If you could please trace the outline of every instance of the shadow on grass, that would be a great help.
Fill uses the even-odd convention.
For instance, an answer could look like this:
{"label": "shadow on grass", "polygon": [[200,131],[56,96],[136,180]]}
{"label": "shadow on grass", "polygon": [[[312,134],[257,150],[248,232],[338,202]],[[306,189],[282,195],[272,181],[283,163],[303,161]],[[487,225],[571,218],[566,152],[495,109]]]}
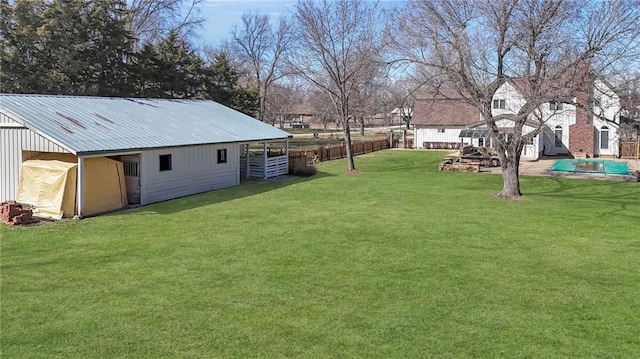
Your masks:
{"label": "shadow on grass", "polygon": [[622,182],[601,180],[567,179],[555,177],[544,178],[536,179],[537,185],[524,190],[524,196],[555,198],[560,199],[583,200],[595,201],[604,204],[615,205],[618,209],[607,212],[607,214],[615,214],[627,216],[633,218],[640,219],[640,213],[634,211],[634,207],[638,206],[640,202],[640,187],[638,183]]}
{"label": "shadow on grass", "polygon": [[232,187],[215,190],[187,196],[116,212],[108,214],[112,216],[125,215],[132,213],[142,213],[147,212],[161,214],[174,214],[182,211],[239,199],[252,196],[286,187],[292,185],[333,176],[334,174],[318,171],[315,175],[307,177],[289,176],[292,177],[284,180],[278,179],[261,180],[255,179],[242,179],[240,185]]}

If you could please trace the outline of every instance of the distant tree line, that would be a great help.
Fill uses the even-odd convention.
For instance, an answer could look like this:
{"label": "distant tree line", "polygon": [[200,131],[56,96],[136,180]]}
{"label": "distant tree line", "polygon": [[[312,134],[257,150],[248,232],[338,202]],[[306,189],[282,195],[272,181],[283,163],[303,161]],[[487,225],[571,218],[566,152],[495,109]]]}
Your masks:
{"label": "distant tree line", "polygon": [[[0,91],[6,93],[27,93],[135,97],[211,99],[251,115],[257,114],[259,102],[259,89],[239,84],[240,73],[223,51],[205,59],[198,53],[184,36],[189,30],[184,27],[197,25],[198,19],[180,20],[174,25],[158,22],[156,27],[148,26],[154,20],[165,20],[171,15],[180,12],[183,0],[165,1],[160,9],[156,1],[94,0],[42,0],[16,1],[0,0]],[[140,25],[143,21],[147,25],[144,30]]]}

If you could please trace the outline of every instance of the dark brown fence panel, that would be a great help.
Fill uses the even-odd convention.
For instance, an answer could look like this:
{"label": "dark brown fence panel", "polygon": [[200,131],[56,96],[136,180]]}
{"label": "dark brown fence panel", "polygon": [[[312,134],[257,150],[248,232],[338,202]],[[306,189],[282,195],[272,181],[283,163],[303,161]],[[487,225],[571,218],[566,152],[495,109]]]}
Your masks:
{"label": "dark brown fence panel", "polygon": [[[335,145],[320,147],[316,147],[312,149],[289,149],[289,159],[307,158],[307,164],[337,159],[346,157],[346,145],[343,143]],[[352,142],[352,150],[354,155],[364,154],[388,148],[389,148],[389,139],[378,139],[374,140]]]}

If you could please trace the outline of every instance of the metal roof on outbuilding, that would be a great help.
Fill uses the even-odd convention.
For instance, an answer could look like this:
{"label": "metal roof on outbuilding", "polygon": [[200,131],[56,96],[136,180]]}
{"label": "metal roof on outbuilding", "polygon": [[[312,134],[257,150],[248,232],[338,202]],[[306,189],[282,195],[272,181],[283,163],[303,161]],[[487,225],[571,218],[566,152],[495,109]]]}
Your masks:
{"label": "metal roof on outbuilding", "polygon": [[0,94],[0,112],[76,154],[110,152],[142,149],[219,143],[250,142],[283,139],[290,137],[288,133],[213,101],[203,100],[120,98],[73,96]]}

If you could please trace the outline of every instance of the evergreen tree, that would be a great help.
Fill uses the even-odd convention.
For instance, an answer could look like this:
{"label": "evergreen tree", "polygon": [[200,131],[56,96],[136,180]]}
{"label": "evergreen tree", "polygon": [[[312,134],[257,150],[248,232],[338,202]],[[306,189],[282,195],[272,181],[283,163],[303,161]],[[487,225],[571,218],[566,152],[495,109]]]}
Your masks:
{"label": "evergreen tree", "polygon": [[172,32],[167,38],[154,45],[146,43],[138,56],[137,73],[139,82],[137,86],[139,96],[148,97],[177,98],[201,98],[203,94],[205,71],[205,64],[201,57],[192,49],[188,43],[180,39],[177,34]]}
{"label": "evergreen tree", "polygon": [[124,0],[98,0],[89,2],[81,0],[55,0],[50,3],[43,1],[17,1],[13,5],[6,0],[1,0],[0,7],[0,38],[2,42],[0,85],[3,92],[102,95],[124,95],[130,92],[128,79],[129,75],[128,63],[132,55],[132,39],[124,22],[126,8]]}
{"label": "evergreen tree", "polygon": [[126,8],[123,0],[100,0],[88,2],[81,0],[56,0],[49,5],[44,13],[44,23],[38,30],[46,39],[46,54],[49,61],[45,63],[50,83],[50,91],[56,93],[92,95],[125,95],[129,93],[128,64],[132,54],[132,39],[124,22]]}
{"label": "evergreen tree", "polygon": [[0,67],[0,91],[18,93],[39,93],[108,96],[131,96],[161,98],[202,98],[211,99],[253,116],[257,115],[259,91],[253,88],[244,88],[238,84],[239,75],[225,53],[221,53],[212,64],[207,64],[179,33],[172,31],[161,41],[145,44],[139,52],[133,53],[133,45],[136,41],[127,28],[127,21],[130,17],[125,0],[42,0],[18,1],[0,0]]}
{"label": "evergreen tree", "polygon": [[259,90],[255,88],[244,88],[238,85],[239,73],[232,65],[225,52],[221,52],[215,58],[213,62],[208,67],[206,72],[207,78],[205,83],[206,93],[208,98],[244,113],[252,116],[256,116],[259,106]]}
{"label": "evergreen tree", "polygon": [[6,0],[0,0],[0,91],[11,93],[21,93],[46,92],[43,50],[46,46],[45,39],[38,31],[43,22],[43,15],[46,5],[44,1],[20,1],[12,5]]}

